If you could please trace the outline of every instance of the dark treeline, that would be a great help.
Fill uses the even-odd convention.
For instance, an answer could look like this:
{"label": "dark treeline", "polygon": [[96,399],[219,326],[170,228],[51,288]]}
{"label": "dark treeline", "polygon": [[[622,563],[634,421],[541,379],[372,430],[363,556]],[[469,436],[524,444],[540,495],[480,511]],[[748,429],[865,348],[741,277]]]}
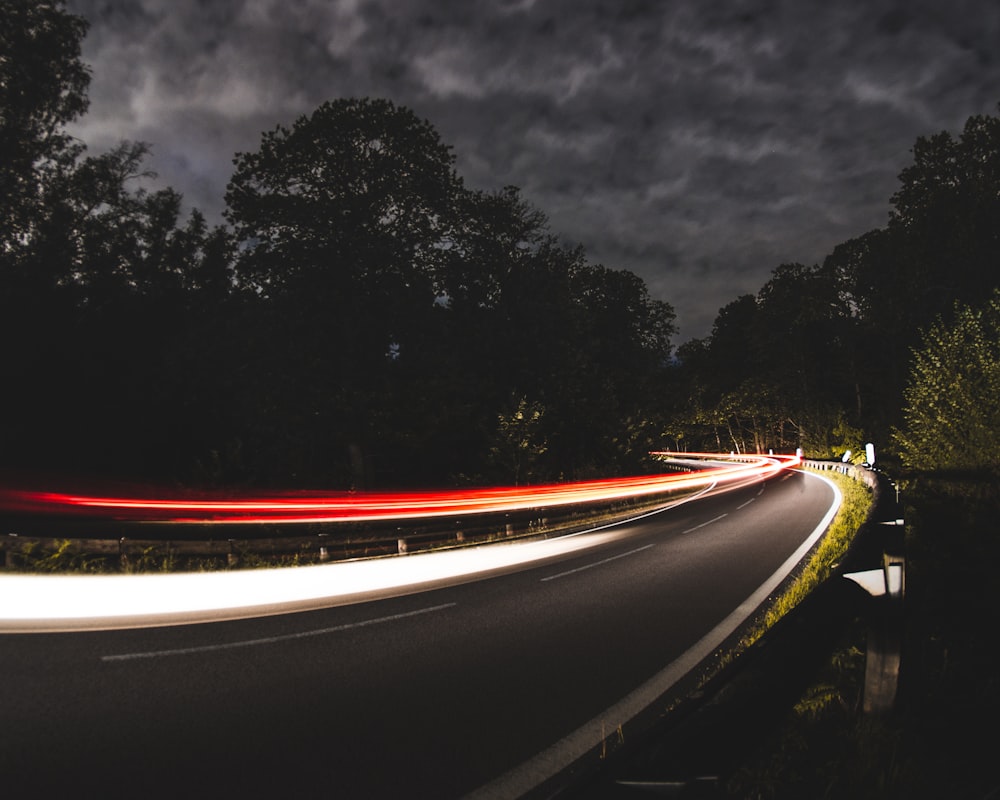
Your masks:
{"label": "dark treeline", "polygon": [[662,367],[670,357],[674,315],[634,274],[589,263],[581,250],[563,246],[515,187],[484,193],[466,189],[454,168],[454,157],[432,126],[386,100],[346,99],[327,103],[292,124],[264,134],[257,152],[237,154],[226,196],[226,226],[211,229],[197,210],[184,220],[177,192],[141,189],[147,145],[129,142],[95,157],[64,133],[65,124],[85,112],[88,74],[79,57],[86,24],[55,3],[3,3],[3,158],[0,326],[6,344],[0,456],[5,466],[214,485],[355,487],[555,479],[635,470],[656,436],[644,414],[658,396]]}
{"label": "dark treeline", "polygon": [[886,225],[840,245],[819,265],[781,264],[756,296],[741,296],[720,310],[710,337],[681,345],[674,406],[667,432],[676,445],[756,451],[769,447],[801,446],[812,456],[840,456],[848,448],[859,457],[865,441],[877,442],[878,450],[909,472],[957,469],[995,474],[1000,460],[996,445],[1000,422],[1000,328],[997,305],[1000,282],[1000,117],[972,116],[957,139],[945,132],[915,141],[912,164],[902,171]]}
{"label": "dark treeline", "polygon": [[579,478],[641,470],[649,449],[804,450],[817,457],[861,450],[865,440],[913,456],[915,385],[909,389],[913,348],[928,347],[922,333],[938,322],[937,336],[990,298],[1000,265],[1000,119],[974,116],[957,140],[944,133],[916,142],[913,164],[902,173],[887,226],[839,246],[820,266],[781,265],[756,296],[739,297],[720,311],[710,336],[672,349],[674,312],[630,272],[590,263],[581,249],[564,246],[517,188],[471,192],[454,170],[454,156],[429,123],[386,100],[341,98],[262,136],[257,151],[237,154],[226,194],[226,225],[211,227],[197,210],[182,218],[182,199],[174,190],[143,190],[148,144],[128,142],[97,156],[66,134],[65,125],[86,112],[89,73],[79,56],[86,23],[53,2],[2,3],[0,77],[0,328],[5,346],[0,412],[0,466],[177,482],[185,485],[370,487]]}

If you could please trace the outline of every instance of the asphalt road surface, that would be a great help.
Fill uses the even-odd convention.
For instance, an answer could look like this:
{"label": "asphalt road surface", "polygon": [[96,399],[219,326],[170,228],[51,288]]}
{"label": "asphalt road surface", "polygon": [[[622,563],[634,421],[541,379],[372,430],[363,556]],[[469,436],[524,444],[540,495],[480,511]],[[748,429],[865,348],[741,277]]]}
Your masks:
{"label": "asphalt road surface", "polygon": [[754,612],[828,517],[836,495],[828,483],[809,473],[786,471],[770,480],[707,496],[596,534],[601,544],[490,577],[427,591],[309,612],[225,622],[131,630],[1,635],[0,643],[0,794],[4,797],[134,797],[510,798],[545,791],[582,774],[623,736],[639,735],[642,723]]}

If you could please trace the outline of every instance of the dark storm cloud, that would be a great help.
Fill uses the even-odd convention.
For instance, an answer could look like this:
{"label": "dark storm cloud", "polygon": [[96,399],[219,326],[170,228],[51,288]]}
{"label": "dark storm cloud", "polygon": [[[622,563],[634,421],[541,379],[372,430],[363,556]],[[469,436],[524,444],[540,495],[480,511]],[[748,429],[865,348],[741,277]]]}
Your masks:
{"label": "dark storm cloud", "polygon": [[1000,65],[994,51],[1000,38],[1000,7],[994,2],[801,2],[630,2],[619,0],[527,0],[504,2],[357,0],[226,0],[207,3],[192,0],[70,0],[69,7],[92,22],[84,53],[94,72],[91,110],[77,132],[96,151],[125,138],[152,142],[154,170],[211,218],[218,219],[234,152],[255,149],[262,131],[291,122],[330,98],[384,96],[430,120],[453,149],[467,186],[490,189],[513,183],[549,217],[553,233],[585,247],[590,259],[640,273],[656,296],[671,302],[678,311],[682,339],[706,334],[718,309],[741,293],[756,291],[780,262],[817,263],[838,243],[886,223],[890,197],[916,137],[945,129],[957,132],[972,113],[995,113],[1000,96]]}

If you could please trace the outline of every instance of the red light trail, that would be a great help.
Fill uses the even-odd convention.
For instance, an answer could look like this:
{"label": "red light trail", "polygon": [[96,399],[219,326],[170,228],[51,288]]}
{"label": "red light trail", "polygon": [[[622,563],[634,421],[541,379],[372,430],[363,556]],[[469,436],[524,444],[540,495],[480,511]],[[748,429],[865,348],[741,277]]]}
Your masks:
{"label": "red light trail", "polygon": [[119,521],[182,524],[324,523],[377,521],[465,516],[474,514],[501,513],[557,506],[610,502],[705,486],[710,483],[758,479],[801,463],[797,456],[738,456],[665,452],[652,454],[666,459],[696,461],[696,471],[521,487],[506,487],[391,493],[278,493],[257,497],[196,499],[130,496],[106,496],[0,488],[0,511],[34,515],[83,517]]}
{"label": "red light trail", "polygon": [[[362,596],[390,596],[399,591],[490,572],[595,546],[619,534],[598,528],[551,539],[525,540],[492,547],[474,547],[414,554],[403,558],[361,559],[284,569],[209,572],[96,575],[0,574],[0,633],[93,630],[179,624],[259,616],[309,608],[324,608]],[[721,484],[735,485],[760,480],[801,462],[796,456],[726,456],[656,453],[675,462],[685,457],[691,472],[524,487],[499,487],[468,490],[398,493],[278,494],[262,497],[196,499],[88,495],[0,488],[0,513],[174,524],[211,523],[341,522],[451,517],[610,501],[661,494],[664,507],[687,502]],[[677,490],[691,490],[690,494],[667,500]]]}

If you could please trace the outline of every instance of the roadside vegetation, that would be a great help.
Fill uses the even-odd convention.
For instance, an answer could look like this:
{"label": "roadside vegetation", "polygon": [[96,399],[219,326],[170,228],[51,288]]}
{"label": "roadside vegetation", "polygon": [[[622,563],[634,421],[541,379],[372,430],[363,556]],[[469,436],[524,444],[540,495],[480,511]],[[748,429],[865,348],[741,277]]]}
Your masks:
{"label": "roadside vegetation", "polygon": [[872,504],[872,492],[867,486],[843,474],[833,471],[823,471],[822,476],[836,483],[844,499],[826,534],[796,578],[771,604],[756,627],[741,642],[739,650],[750,646],[768,629],[821,583],[829,577],[850,546],[852,539],[866,519]]}
{"label": "roadside vegetation", "polygon": [[315,524],[269,529],[267,537],[243,538],[234,529],[232,538],[196,539],[189,537],[185,540],[116,538],[60,538],[48,536],[9,535],[0,540],[0,570],[28,573],[102,573],[189,572],[305,566],[352,559],[392,556],[531,538],[546,538],[625,521],[680,501],[698,490],[681,488],[664,495],[615,501],[604,505],[548,509],[543,517],[537,513],[467,518],[460,526],[458,521],[432,522],[419,528],[372,524]]}
{"label": "roadside vegetation", "polygon": [[1000,602],[995,589],[994,570],[1000,556],[1000,538],[996,534],[996,503],[974,499],[984,493],[982,485],[954,482],[944,488],[937,482],[931,487],[912,482],[902,494],[906,524],[907,574],[903,643],[899,690],[893,710],[876,716],[862,713],[867,626],[859,619],[847,631],[837,650],[778,730],[765,734],[725,785],[724,796],[754,800],[797,800],[801,798],[963,798],[967,800],[992,800],[1000,795],[1000,780],[993,766],[995,737],[990,729],[1000,709],[1000,683],[995,666],[995,632],[1000,626]]}
{"label": "roadside vegetation", "polygon": [[[626,268],[592,262],[582,248],[566,243],[516,186],[476,192],[465,187],[454,152],[430,121],[388,99],[339,97],[259,135],[256,148],[235,154],[222,223],[213,227],[172,188],[151,190],[147,162],[152,143],[127,141],[97,154],[66,131],[87,112],[90,72],[81,55],[88,24],[58,0],[0,4],[0,153],[0,337],[9,342],[0,403],[0,469],[199,489],[386,489],[423,486],[521,484],[628,474],[645,468],[651,450],[793,452],[826,459],[875,441],[883,462],[894,450],[924,452],[919,433],[900,439],[912,351],[930,325],[952,326],[958,308],[979,308],[999,283],[1000,117],[972,116],[958,135],[945,132],[919,138],[889,204],[888,224],[834,247],[821,264],[779,264],[762,287],[721,307],[709,336],[677,344],[674,308]],[[995,429],[996,405],[973,417],[972,445]],[[995,361],[996,351],[972,333],[948,340],[954,353],[973,346]],[[937,379],[949,388],[962,360],[949,357]],[[969,411],[966,394],[955,392],[948,415]],[[970,387],[997,385],[993,372]]]}

